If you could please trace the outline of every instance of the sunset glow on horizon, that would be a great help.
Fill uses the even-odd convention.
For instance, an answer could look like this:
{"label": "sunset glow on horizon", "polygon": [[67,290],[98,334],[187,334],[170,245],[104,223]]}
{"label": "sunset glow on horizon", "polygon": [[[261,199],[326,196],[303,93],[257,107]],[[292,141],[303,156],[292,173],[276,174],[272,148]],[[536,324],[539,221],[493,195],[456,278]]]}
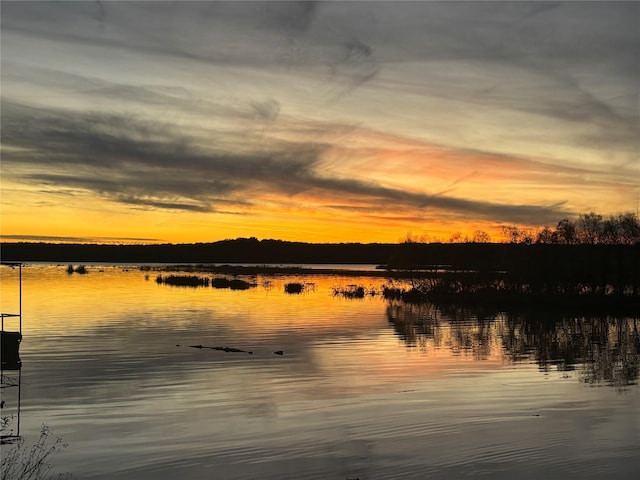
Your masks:
{"label": "sunset glow on horizon", "polygon": [[515,225],[535,229],[591,211],[606,215],[637,210],[640,193],[640,66],[636,60],[640,47],[639,2],[23,2],[2,1],[1,30],[1,241],[64,241],[134,243],[194,243],[241,237],[313,242],[399,242],[409,234],[445,242],[456,232],[469,236],[481,229],[499,242],[502,226]]}

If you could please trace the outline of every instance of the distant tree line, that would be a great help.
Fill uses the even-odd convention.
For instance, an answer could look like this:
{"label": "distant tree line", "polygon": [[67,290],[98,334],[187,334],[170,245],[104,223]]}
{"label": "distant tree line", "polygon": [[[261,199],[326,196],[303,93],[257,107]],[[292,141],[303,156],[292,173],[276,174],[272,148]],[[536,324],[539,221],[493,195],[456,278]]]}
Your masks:
{"label": "distant tree line", "polygon": [[563,304],[577,303],[584,304],[592,302],[625,305],[640,305],[640,245],[542,244],[520,244],[470,243],[466,244],[400,244],[390,259],[388,267],[400,277],[411,279],[410,290],[400,293],[400,298],[413,301],[449,302],[476,301],[516,302],[545,300]]}
{"label": "distant tree line", "polygon": [[[546,226],[537,230],[515,226],[502,226],[503,241],[507,243],[530,244],[563,244],[567,245],[588,244],[623,245],[631,245],[640,244],[640,220],[636,214],[630,212],[626,213],[621,213],[607,217],[593,212],[586,214],[582,214],[576,219],[563,218],[555,227]],[[470,235],[464,235],[460,232],[453,233],[448,240],[448,243],[490,243],[493,239],[485,230],[477,229]],[[403,243],[427,243],[428,236],[417,236],[408,234]]]}
{"label": "distant tree line", "polygon": [[640,221],[637,215],[633,213],[622,213],[610,216],[606,218],[599,214],[592,212],[587,214],[580,215],[577,219],[570,219],[566,218],[559,221],[555,228],[545,227],[535,234],[530,230],[511,226],[503,227],[503,233],[509,243],[525,243],[577,245],[579,244],[596,245],[635,245],[640,244]]}
{"label": "distant tree line", "polygon": [[637,215],[629,213],[605,217],[591,212],[575,219],[563,219],[553,228],[546,227],[534,235],[528,230],[515,227],[505,227],[507,243],[491,243],[484,241],[485,237],[476,231],[472,240],[435,244],[419,243],[410,238],[398,245],[388,261],[389,269],[410,280],[410,288],[391,289],[387,296],[415,302],[463,302],[492,301],[504,303],[536,302],[561,305],[604,306],[622,306],[627,311],[640,307],[640,224]]}
{"label": "distant tree line", "polygon": [[[475,263],[485,261],[478,254],[489,254],[487,258],[500,263],[501,257],[513,255],[506,244],[493,243],[490,251],[476,251],[475,246],[492,243],[490,236],[482,230],[476,230],[471,238],[458,233],[453,235],[448,243],[476,244],[467,246],[427,242],[427,237],[414,237],[410,235],[400,244],[382,243],[310,243],[251,238],[240,238],[208,243],[132,245],[40,243],[2,243],[0,253],[3,261],[86,262],[172,263],[286,263],[389,264],[406,267],[423,264],[457,264],[463,267],[475,268]],[[503,227],[507,244],[529,245],[605,245],[640,246],[640,222],[635,214],[629,213],[614,215],[605,218],[597,213],[589,213],[574,219],[562,219],[555,228],[546,227],[534,234],[531,230],[514,226]],[[456,247],[452,251],[444,247]],[[417,250],[411,246],[421,246]]]}

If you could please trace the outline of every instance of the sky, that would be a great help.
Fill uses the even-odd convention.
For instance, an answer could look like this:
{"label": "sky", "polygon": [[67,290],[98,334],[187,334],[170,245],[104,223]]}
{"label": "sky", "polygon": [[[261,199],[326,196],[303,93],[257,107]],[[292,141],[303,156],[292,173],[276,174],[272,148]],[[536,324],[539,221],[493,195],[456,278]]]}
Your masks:
{"label": "sky", "polygon": [[249,237],[315,242],[398,242],[409,235],[446,242],[457,231],[470,236],[480,228],[499,241],[502,226],[515,225],[533,229],[593,211],[606,215],[637,210],[640,193],[640,2],[445,1],[441,2],[15,2],[1,1],[1,161],[0,165],[1,233],[3,241],[84,241],[132,243],[187,243]]}

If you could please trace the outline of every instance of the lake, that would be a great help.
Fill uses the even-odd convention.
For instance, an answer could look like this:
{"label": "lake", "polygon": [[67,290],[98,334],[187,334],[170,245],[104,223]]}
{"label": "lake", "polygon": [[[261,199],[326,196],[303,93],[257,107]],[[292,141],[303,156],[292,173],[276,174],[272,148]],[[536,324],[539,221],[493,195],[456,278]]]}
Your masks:
{"label": "lake", "polygon": [[[155,282],[156,273],[133,267],[89,265],[87,275],[66,274],[66,265],[28,265],[23,267],[23,340],[20,350],[22,370],[2,372],[20,383],[19,400],[15,388],[3,388],[3,416],[13,415],[12,429],[19,428],[27,446],[35,441],[44,422],[69,446],[52,459],[54,472],[69,472],[80,479],[408,479],[504,478],[621,479],[640,478],[640,334],[640,319],[538,312],[505,312],[491,306],[481,309],[404,304],[371,294],[356,300],[334,295],[333,289],[356,284],[378,293],[384,278],[331,275],[256,276],[248,279],[257,285],[247,290],[176,287]],[[17,310],[17,271],[2,266],[2,312]],[[306,286],[301,294],[286,294],[284,284],[298,281]],[[235,348],[244,352],[190,346]]]}

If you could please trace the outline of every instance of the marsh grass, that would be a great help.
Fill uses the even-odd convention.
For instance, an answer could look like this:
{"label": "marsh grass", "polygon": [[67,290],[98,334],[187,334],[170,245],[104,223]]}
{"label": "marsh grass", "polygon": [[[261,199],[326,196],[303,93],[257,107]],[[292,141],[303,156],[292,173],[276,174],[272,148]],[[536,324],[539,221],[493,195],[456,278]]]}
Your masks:
{"label": "marsh grass", "polygon": [[253,283],[248,281],[236,278],[230,279],[223,277],[214,277],[211,282],[213,288],[222,289],[228,288],[232,290],[246,290],[253,287],[257,287],[257,283]]}
{"label": "marsh grass", "polygon": [[257,284],[242,279],[236,278],[230,279],[222,277],[216,277],[212,279],[195,275],[174,275],[162,276],[160,273],[156,278],[156,282],[159,284],[164,284],[174,286],[197,287],[209,287],[209,285],[217,289],[245,290],[257,286]]}
{"label": "marsh grass", "polygon": [[66,270],[68,274],[78,273],[79,274],[87,274],[88,272],[87,268],[83,265],[79,265],[79,266],[74,268],[73,265],[69,264]]}
{"label": "marsh grass", "polygon": [[210,282],[209,278],[205,277],[199,277],[195,275],[170,275],[163,277],[162,275],[158,275],[155,281],[159,284],[164,284],[174,286],[199,287],[200,286],[208,287]]}
{"label": "marsh grass", "polygon": [[304,285],[303,283],[295,282],[289,282],[284,285],[284,291],[289,294],[301,294],[304,289]]}
{"label": "marsh grass", "polygon": [[351,285],[333,287],[332,290],[334,296],[340,296],[349,299],[361,299],[367,296],[374,296],[378,295],[378,291],[374,287],[367,288],[362,285],[350,284]]}
{"label": "marsh grass", "polygon": [[53,431],[47,424],[43,424],[40,431],[40,436],[32,446],[26,444],[24,437],[20,437],[15,443],[2,445],[2,460],[0,466],[0,480],[15,480],[70,479],[75,478],[70,473],[60,474],[52,473],[51,459],[65,450],[68,445],[62,441],[62,437],[53,437]]}
{"label": "marsh grass", "polygon": [[229,288],[230,286],[230,281],[228,278],[222,277],[216,277],[212,279],[212,287],[215,288],[220,289]]}
{"label": "marsh grass", "polygon": [[256,284],[240,279],[233,279],[229,281],[229,288],[232,290],[246,290],[254,286],[256,286]]}

